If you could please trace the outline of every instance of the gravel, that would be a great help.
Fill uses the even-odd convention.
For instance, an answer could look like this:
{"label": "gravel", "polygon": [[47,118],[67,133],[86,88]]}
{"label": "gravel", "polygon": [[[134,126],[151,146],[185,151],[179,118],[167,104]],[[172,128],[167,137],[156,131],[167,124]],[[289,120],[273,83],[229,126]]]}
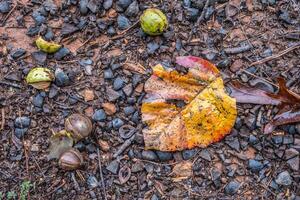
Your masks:
{"label": "gravel", "polygon": [[280,173],[279,173],[276,179],[275,178],[275,182],[279,185],[287,186],[291,185],[292,181],[292,179],[288,171],[284,171]]}
{"label": "gravel", "polygon": [[239,182],[235,181],[232,181],[228,183],[225,188],[225,193],[231,195],[235,194],[239,189],[241,185]]}

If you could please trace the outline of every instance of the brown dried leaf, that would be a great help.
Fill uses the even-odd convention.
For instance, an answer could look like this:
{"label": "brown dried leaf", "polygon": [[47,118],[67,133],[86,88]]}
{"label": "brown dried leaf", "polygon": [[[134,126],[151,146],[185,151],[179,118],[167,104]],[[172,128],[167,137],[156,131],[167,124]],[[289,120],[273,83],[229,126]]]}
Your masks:
{"label": "brown dried leaf", "polygon": [[120,183],[120,184],[124,184],[125,183],[130,179],[131,175],[131,169],[127,166],[126,165],[120,169],[118,175]]}
{"label": "brown dried leaf", "polygon": [[184,161],[175,165],[172,171],[173,178],[171,179],[175,182],[178,182],[183,180],[186,179],[190,178],[193,174],[192,167],[192,162],[190,161]]}
{"label": "brown dried leaf", "polygon": [[123,68],[128,70],[131,71],[136,72],[142,74],[146,74],[146,70],[145,67],[138,63],[137,64],[129,62],[125,62],[127,63],[124,63]]}

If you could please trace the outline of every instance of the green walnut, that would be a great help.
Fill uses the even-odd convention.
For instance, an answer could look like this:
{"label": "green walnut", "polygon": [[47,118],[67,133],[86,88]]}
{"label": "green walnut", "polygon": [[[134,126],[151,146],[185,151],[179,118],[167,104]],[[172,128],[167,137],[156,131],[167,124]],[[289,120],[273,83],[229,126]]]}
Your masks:
{"label": "green walnut", "polygon": [[54,53],[58,51],[61,47],[61,45],[51,42],[49,42],[45,41],[42,37],[39,37],[35,42],[38,48],[42,51],[48,53]]}
{"label": "green walnut", "polygon": [[51,83],[54,79],[54,75],[50,69],[45,68],[41,67],[39,67],[31,69],[26,78],[26,82],[30,85],[37,89],[45,89],[49,87]]}
{"label": "green walnut", "polygon": [[140,18],[141,26],[143,31],[148,34],[153,36],[162,34],[167,28],[168,26],[168,22],[166,17],[165,14],[158,9],[152,8],[145,10]]}

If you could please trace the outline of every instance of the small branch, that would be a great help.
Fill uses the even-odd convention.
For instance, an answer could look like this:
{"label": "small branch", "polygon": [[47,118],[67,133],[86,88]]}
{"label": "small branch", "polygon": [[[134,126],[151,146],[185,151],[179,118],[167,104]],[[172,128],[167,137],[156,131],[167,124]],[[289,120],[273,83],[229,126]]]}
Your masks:
{"label": "small branch", "polygon": [[97,148],[97,152],[98,160],[99,170],[101,182],[101,184],[103,191],[104,195],[104,199],[107,200],[107,196],[105,186],[103,175],[102,168],[101,160],[100,155],[99,148]]}
{"label": "small branch", "polygon": [[247,45],[243,45],[238,47],[229,48],[225,48],[224,50],[226,54],[237,54],[242,53],[248,51],[252,49],[252,45],[248,44],[245,44]]}
{"label": "small branch", "polygon": [[262,64],[271,60],[276,59],[300,47],[300,43],[296,45],[288,48],[278,54],[273,55],[265,58],[261,60],[251,63],[249,66],[252,66]]}
{"label": "small branch", "polygon": [[113,155],[113,158],[115,158],[122,154],[125,150],[125,149],[131,145],[135,138],[135,135],[133,135],[133,136],[126,140]]}
{"label": "small branch", "polygon": [[126,33],[137,25],[138,25],[139,21],[136,21],[135,23],[128,28],[121,32],[117,35],[109,39],[114,40],[119,39],[125,36]]}
{"label": "small branch", "polygon": [[19,85],[14,83],[12,83],[5,81],[0,81],[0,85],[3,84],[1,85],[5,85],[20,89],[23,88]]}

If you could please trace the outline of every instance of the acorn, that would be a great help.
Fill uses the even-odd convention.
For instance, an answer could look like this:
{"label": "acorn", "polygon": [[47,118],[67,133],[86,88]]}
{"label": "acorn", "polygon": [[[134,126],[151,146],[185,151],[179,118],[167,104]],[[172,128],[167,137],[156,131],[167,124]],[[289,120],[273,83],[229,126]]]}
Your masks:
{"label": "acorn", "polygon": [[162,34],[167,28],[168,27],[168,23],[167,18],[163,12],[158,9],[154,8],[148,8],[150,9],[146,9],[141,16],[140,19],[141,26],[143,31],[148,34],[153,36]]}
{"label": "acorn", "polygon": [[91,120],[87,117],[85,115],[79,114],[71,114],[65,121],[65,128],[67,132],[71,133],[72,137],[75,141],[78,141],[84,138],[89,136],[91,134],[93,126]]}
{"label": "acorn", "polygon": [[77,169],[81,167],[83,163],[83,158],[81,154],[77,149],[72,148],[66,151],[60,156],[59,161],[59,167],[65,170],[73,170]]}
{"label": "acorn", "polygon": [[37,89],[44,89],[48,88],[55,77],[53,73],[50,69],[41,67],[37,67],[30,70],[26,77],[26,83],[30,85]]}
{"label": "acorn", "polygon": [[62,46],[58,44],[51,42],[49,42],[45,40],[41,37],[39,37],[35,42],[38,48],[42,51],[48,53],[54,53],[58,51]]}

